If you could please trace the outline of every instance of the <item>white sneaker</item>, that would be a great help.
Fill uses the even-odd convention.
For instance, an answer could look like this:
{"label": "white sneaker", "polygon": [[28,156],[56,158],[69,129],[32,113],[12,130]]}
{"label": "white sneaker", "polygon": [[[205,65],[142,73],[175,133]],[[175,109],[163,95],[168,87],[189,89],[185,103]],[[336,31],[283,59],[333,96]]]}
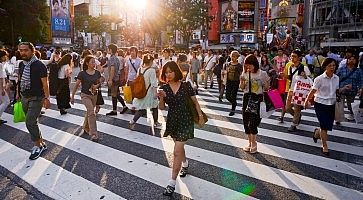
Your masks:
{"label": "white sneaker", "polygon": [[354,115],[352,114],[348,114],[346,118],[350,121],[354,121]]}

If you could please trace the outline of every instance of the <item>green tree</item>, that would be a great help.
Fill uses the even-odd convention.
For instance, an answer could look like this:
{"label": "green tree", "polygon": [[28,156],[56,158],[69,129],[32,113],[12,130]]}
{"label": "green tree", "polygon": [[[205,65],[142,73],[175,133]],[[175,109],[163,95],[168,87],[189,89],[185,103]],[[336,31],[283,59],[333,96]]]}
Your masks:
{"label": "green tree", "polygon": [[[151,17],[143,19],[143,22],[142,27],[144,32],[149,34],[152,44],[153,48],[155,45],[157,40],[160,40],[161,35],[160,35],[162,30],[165,30],[167,25],[167,19],[165,15],[165,11],[164,10],[160,10],[160,11],[156,13]],[[158,9],[162,9],[164,8],[160,8]]]}
{"label": "green tree", "polygon": [[208,25],[211,20],[212,19],[208,16],[208,12],[210,5],[207,0],[166,0],[165,4],[165,8],[168,12],[167,18],[169,27],[170,25],[174,31],[178,30],[181,34],[187,47],[189,47],[189,43],[192,33],[192,31],[198,29],[202,26],[204,26],[204,28],[208,28]]}
{"label": "green tree", "polygon": [[104,15],[96,17],[93,17],[89,15],[76,15],[74,20],[75,22],[75,27],[76,31],[84,31],[101,35],[103,31],[104,32],[110,33],[112,31],[111,26],[112,23],[118,24],[122,22],[123,21],[118,18],[113,16],[108,15]]}
{"label": "green tree", "polygon": [[[17,38],[21,37],[23,41],[29,41],[35,43],[42,43],[46,41],[48,34],[49,12],[49,8],[46,3],[46,0],[0,0],[0,6],[5,12],[0,12],[0,39],[7,44],[17,43]],[[16,41],[12,41],[12,36],[13,34]],[[13,25],[13,30],[11,28]]]}

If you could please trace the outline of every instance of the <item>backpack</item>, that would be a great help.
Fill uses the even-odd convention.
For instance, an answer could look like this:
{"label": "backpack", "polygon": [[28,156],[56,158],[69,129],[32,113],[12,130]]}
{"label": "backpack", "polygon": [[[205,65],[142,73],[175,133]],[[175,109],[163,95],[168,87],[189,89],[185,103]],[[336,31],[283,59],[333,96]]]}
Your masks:
{"label": "backpack", "polygon": [[149,67],[145,69],[144,73],[141,73],[141,68],[139,68],[138,74],[135,80],[134,81],[134,85],[132,93],[132,96],[138,99],[141,99],[145,97],[149,88],[150,88],[151,84],[146,88],[145,86],[145,82],[144,75],[147,70],[151,68],[152,67]]}

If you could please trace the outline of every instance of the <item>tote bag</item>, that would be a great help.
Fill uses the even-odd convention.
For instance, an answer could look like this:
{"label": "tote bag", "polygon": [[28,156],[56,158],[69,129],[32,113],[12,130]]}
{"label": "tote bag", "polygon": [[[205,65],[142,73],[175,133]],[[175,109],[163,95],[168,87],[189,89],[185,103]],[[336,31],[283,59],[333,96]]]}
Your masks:
{"label": "tote bag", "polygon": [[19,101],[14,104],[13,121],[15,123],[21,122],[25,122],[26,117],[24,112],[23,110],[22,103]]}
{"label": "tote bag", "polygon": [[273,89],[275,90],[269,90],[267,93],[274,106],[275,109],[279,109],[284,107],[284,104],[279,92],[277,89]]}
{"label": "tote bag", "polygon": [[124,96],[124,99],[126,103],[132,103],[132,94],[131,87],[128,85],[126,85],[122,87]]}

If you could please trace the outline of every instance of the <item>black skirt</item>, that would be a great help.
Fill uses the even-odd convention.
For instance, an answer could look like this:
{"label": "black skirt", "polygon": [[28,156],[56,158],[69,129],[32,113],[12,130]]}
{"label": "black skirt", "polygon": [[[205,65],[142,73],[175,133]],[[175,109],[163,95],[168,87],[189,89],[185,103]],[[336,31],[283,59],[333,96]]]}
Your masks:
{"label": "black skirt", "polygon": [[320,124],[320,128],[324,130],[332,131],[335,115],[335,104],[333,105],[327,105],[315,102],[314,105],[316,115]]}
{"label": "black skirt", "polygon": [[57,103],[58,109],[66,109],[71,108],[70,101],[70,93],[69,82],[69,78],[64,78],[66,79],[58,79],[58,88],[56,96]]}

